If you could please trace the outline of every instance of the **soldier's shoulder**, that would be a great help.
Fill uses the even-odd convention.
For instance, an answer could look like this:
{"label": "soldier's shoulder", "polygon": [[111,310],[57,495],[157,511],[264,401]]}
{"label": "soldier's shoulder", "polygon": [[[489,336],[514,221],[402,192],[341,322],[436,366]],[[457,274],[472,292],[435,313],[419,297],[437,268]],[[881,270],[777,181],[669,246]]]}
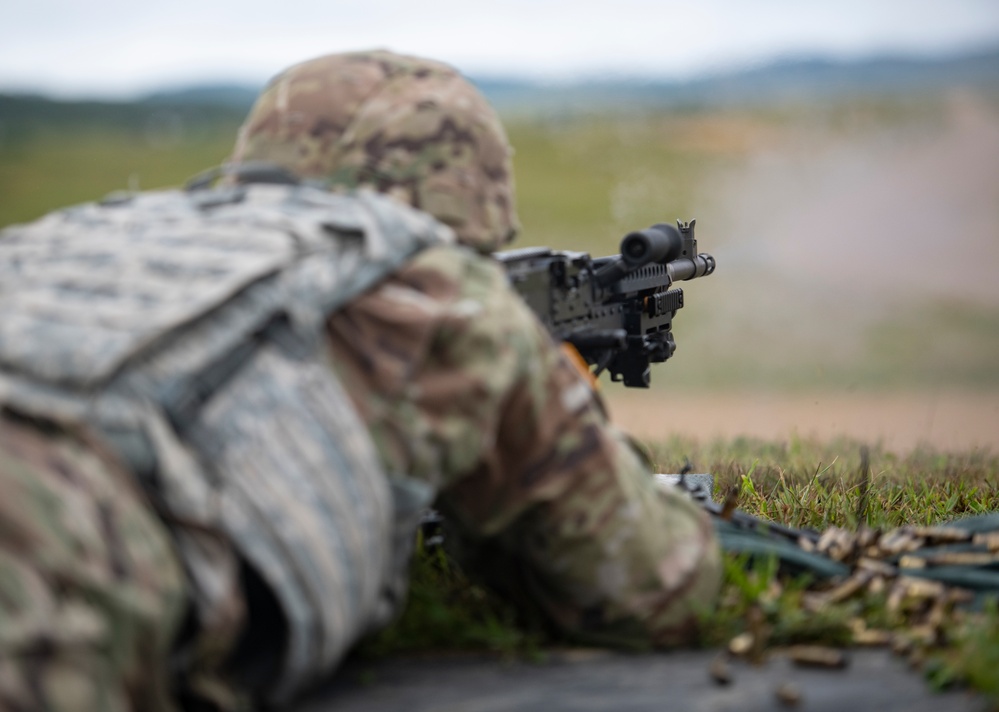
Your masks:
{"label": "soldier's shoulder", "polygon": [[505,271],[495,259],[464,246],[456,244],[438,244],[423,250],[407,265],[407,269],[416,270],[425,273],[433,273],[441,280],[464,286],[464,290],[487,289],[491,290],[508,288],[508,282]]}

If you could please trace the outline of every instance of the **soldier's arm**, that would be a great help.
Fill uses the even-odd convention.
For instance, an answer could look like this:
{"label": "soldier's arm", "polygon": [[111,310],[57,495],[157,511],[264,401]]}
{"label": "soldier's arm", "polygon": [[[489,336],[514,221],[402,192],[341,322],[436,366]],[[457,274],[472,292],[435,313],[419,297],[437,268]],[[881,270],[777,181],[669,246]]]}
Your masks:
{"label": "soldier's arm", "polygon": [[486,544],[503,559],[519,592],[525,592],[563,627],[593,639],[622,644],[672,644],[690,640],[695,609],[712,601],[718,589],[719,571],[717,547],[710,524],[700,510],[682,496],[657,490],[644,464],[607,420],[591,389],[508,285],[502,271],[492,261],[450,248],[426,251],[399,274],[329,319],[333,359],[371,432],[388,469],[427,480],[438,488],[441,505],[470,541]]}

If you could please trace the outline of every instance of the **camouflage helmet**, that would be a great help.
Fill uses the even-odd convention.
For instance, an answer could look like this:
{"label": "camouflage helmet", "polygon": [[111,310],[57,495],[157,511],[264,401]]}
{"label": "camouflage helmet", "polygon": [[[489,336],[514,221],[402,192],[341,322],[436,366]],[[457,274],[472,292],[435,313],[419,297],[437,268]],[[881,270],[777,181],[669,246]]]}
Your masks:
{"label": "camouflage helmet", "polygon": [[233,164],[252,161],[274,162],[303,178],[324,180],[331,188],[369,188],[386,193],[432,215],[453,228],[461,242],[488,253],[512,240],[518,228],[515,208],[510,146],[497,115],[480,93],[452,67],[438,62],[379,50],[322,56],[288,68],[268,84],[242,125],[232,159]]}

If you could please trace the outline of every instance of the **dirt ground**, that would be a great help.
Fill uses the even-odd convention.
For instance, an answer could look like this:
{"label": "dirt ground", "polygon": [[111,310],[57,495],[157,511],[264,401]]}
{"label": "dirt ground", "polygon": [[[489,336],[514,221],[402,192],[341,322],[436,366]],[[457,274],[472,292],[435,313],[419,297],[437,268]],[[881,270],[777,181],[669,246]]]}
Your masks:
{"label": "dirt ground", "polygon": [[[955,89],[937,114],[916,112],[883,124],[860,115],[837,126],[797,123],[769,141],[756,142],[739,168],[726,165],[704,181],[697,217],[702,246],[717,256],[717,274],[685,288],[689,302],[674,328],[679,349],[671,363],[653,366],[653,389],[645,392],[602,383],[615,420],[630,432],[653,441],[674,433],[705,440],[743,435],[782,440],[794,434],[826,440],[845,435],[903,453],[923,443],[944,451],[984,448],[999,453],[999,341],[996,337],[999,291],[999,112],[995,102]],[[733,389],[690,387],[718,381],[733,384]],[[979,390],[961,387],[974,382],[994,384]],[[680,394],[669,389],[669,383],[686,383]],[[839,373],[838,380],[820,374]]]}
{"label": "dirt ground", "polygon": [[923,443],[941,451],[963,451],[980,448],[999,453],[999,392],[918,392],[877,394],[823,393],[801,394],[772,393],[668,394],[661,391],[626,390],[616,385],[602,389],[614,421],[631,433],[644,439],[654,440],[677,434],[705,440],[746,436],[780,440],[795,435],[823,440],[846,436],[870,443],[880,443],[887,449],[902,454]]}

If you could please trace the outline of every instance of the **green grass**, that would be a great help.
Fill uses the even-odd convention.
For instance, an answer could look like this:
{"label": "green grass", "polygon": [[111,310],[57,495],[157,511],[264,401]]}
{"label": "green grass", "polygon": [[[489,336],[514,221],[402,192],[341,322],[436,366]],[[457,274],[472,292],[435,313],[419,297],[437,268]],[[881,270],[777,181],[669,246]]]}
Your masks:
{"label": "green grass", "polygon": [[631,230],[658,222],[694,217],[691,213],[696,179],[718,159],[697,148],[683,147],[679,130],[670,130],[679,120],[673,117],[637,117],[616,118],[596,117],[558,122],[524,122],[510,126],[510,138],[516,149],[515,161],[519,203],[524,229],[520,239],[524,244],[546,244],[558,249],[575,249],[600,254],[615,253],[621,237]]}
{"label": "green grass", "polygon": [[846,439],[825,443],[796,438],[789,441],[769,442],[746,438],[702,444],[690,440],[678,438],[648,446],[658,472],[678,472],[688,457],[697,471],[714,473],[718,493],[749,478],[741,493],[740,506],[747,512],[797,527],[825,528],[832,525],[853,528],[861,524],[876,528],[889,528],[908,524],[927,525],[955,518],[999,510],[999,458],[987,452],[941,453],[924,448],[902,456],[876,448],[871,454],[871,478],[863,513],[859,512],[863,487],[859,473],[861,444]]}
{"label": "green grass", "polygon": [[[744,439],[705,443],[676,439],[647,445],[658,471],[677,471],[689,457],[698,470],[716,474],[716,500],[732,485],[741,485],[740,510],[792,526],[823,529],[834,525],[855,531],[861,524],[880,530],[908,524],[935,524],[973,514],[999,510],[999,456],[984,452],[950,453],[922,450],[903,456],[876,449],[870,453],[870,480],[863,495],[860,443],[844,440],[828,443],[799,440],[772,442]],[[544,658],[545,650],[570,643],[535,621],[525,622],[507,602],[476,583],[438,550],[416,556],[410,602],[402,618],[361,649],[368,657],[446,651],[494,653],[502,657]],[[898,641],[913,631],[913,610],[891,611],[884,594],[867,594],[811,611],[805,601],[819,582],[779,574],[775,560],[750,561],[730,554],[726,559],[725,582],[719,606],[703,616],[702,646],[719,647],[747,629],[765,630],[764,652],[800,642],[849,647],[859,620],[869,629],[893,631]],[[943,625],[944,639],[940,645],[911,647],[905,651],[914,667],[921,667],[932,686],[967,685],[999,704],[999,689],[994,670],[999,657],[999,614],[991,604],[981,611],[951,610]]]}
{"label": "green grass", "polygon": [[425,549],[420,538],[411,569],[409,596],[404,614],[393,624],[362,644],[359,654],[369,659],[398,654],[451,651],[467,652],[474,651],[493,653],[505,658],[520,657],[535,658],[545,644],[554,642],[550,634],[539,625],[525,622],[523,616],[506,600],[472,580],[440,547]]}
{"label": "green grass", "polygon": [[0,143],[0,226],[31,220],[60,207],[99,199],[115,190],[152,189],[179,185],[198,172],[221,162],[231,148],[235,126],[230,130],[216,130],[196,133],[186,138],[170,137],[157,138],[155,134],[112,132],[99,127],[65,133],[44,131],[14,142]]}

